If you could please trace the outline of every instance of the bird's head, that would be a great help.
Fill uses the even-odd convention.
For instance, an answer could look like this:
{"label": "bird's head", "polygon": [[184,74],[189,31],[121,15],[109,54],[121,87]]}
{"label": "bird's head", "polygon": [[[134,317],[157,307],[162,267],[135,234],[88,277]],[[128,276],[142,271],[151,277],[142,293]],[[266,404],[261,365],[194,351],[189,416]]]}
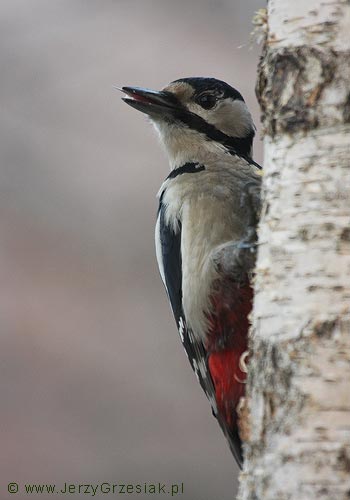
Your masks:
{"label": "bird's head", "polygon": [[182,78],[171,83],[160,91],[156,91],[138,87],[124,87],[120,89],[128,96],[122,99],[132,107],[148,115],[155,126],[168,153],[173,167],[178,166],[186,161],[199,160],[198,155],[211,151],[222,151],[226,153],[237,154],[246,158],[251,158],[253,141],[255,129],[250,113],[241,94],[225,82],[212,78]]}

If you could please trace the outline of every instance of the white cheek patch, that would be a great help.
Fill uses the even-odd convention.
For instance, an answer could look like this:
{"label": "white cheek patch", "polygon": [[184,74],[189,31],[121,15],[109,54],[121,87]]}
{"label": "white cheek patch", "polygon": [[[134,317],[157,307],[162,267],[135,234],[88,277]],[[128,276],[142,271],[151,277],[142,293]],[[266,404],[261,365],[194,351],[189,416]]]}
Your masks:
{"label": "white cheek patch", "polygon": [[217,104],[213,109],[207,110],[204,109],[196,103],[191,103],[188,107],[190,111],[200,116],[207,122],[213,125],[218,129],[227,135],[233,137],[245,137],[254,127],[253,121],[247,106],[242,100],[232,100],[231,98],[227,98]]}
{"label": "white cheek patch", "polygon": [[188,110],[193,113],[201,117],[206,121],[207,121],[208,123],[210,114],[214,112],[215,108],[211,110],[206,110],[203,108],[198,104],[192,101],[187,104],[187,106]]}

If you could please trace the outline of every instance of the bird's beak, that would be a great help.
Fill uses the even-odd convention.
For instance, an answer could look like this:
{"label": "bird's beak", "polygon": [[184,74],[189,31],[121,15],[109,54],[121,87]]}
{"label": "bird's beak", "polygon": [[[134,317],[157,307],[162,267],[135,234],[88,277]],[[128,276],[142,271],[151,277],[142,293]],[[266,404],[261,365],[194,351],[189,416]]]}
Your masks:
{"label": "bird's beak", "polygon": [[144,88],[124,86],[124,87],[118,89],[126,94],[127,97],[121,98],[124,102],[138,110],[148,115],[152,118],[175,118],[176,113],[181,106],[177,98],[172,93],[164,91],[156,91]]}

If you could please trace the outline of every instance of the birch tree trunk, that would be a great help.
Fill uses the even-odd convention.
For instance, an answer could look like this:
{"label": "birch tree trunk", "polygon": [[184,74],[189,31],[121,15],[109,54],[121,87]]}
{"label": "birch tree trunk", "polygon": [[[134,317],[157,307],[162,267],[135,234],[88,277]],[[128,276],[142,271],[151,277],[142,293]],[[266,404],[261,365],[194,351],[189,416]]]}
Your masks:
{"label": "birch tree trunk", "polygon": [[346,0],[269,0],[267,37],[263,56],[259,67],[258,90],[265,136],[264,185],[265,204],[260,225],[255,302],[252,318],[252,336],[247,409],[251,423],[244,430],[247,439],[245,467],[241,477],[239,496],[241,500],[327,499],[338,500],[350,498],[350,52],[350,2]]}

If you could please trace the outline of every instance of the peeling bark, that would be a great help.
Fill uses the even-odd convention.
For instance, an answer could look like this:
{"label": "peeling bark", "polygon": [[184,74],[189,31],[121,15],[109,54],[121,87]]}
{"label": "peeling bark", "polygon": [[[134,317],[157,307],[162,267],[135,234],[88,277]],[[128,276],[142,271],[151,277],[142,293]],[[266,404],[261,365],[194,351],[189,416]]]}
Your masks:
{"label": "peeling bark", "polygon": [[304,500],[321,499],[338,500],[350,498],[350,72],[350,1],[329,0],[325,3],[314,0],[270,0],[268,4],[268,23],[263,55],[259,68],[257,92],[261,106],[265,143],[264,207],[259,230],[259,248],[256,272],[250,360],[245,414],[249,413],[249,423],[244,429],[246,459],[239,492],[239,500]]}

